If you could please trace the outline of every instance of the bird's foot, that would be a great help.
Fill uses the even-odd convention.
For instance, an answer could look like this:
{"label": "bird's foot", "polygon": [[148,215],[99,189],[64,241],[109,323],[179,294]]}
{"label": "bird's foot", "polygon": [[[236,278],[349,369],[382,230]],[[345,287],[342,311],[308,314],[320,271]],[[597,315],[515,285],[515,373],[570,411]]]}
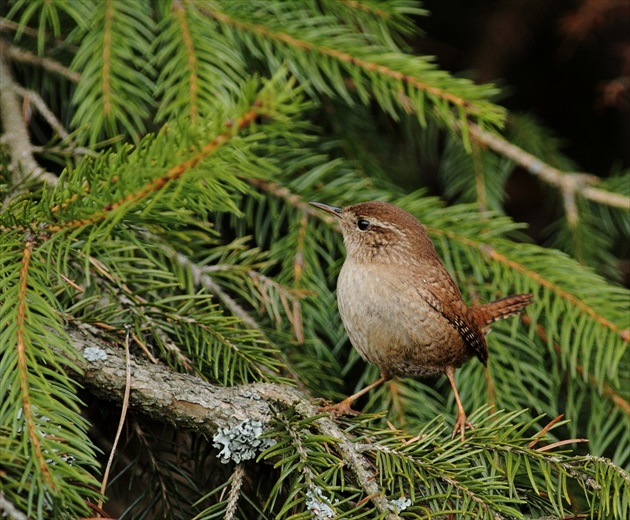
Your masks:
{"label": "bird's foot", "polygon": [[467,416],[463,413],[459,413],[457,417],[456,422],[452,434],[452,438],[456,437],[458,430],[461,437],[461,441],[464,442],[465,438],[465,428],[467,427],[472,430],[474,429],[473,425],[467,420]]}
{"label": "bird's foot", "polygon": [[334,405],[323,406],[318,409],[319,412],[326,412],[330,413],[333,417],[337,417],[343,415],[353,415],[355,416],[361,413],[351,408],[352,401],[346,399]]}

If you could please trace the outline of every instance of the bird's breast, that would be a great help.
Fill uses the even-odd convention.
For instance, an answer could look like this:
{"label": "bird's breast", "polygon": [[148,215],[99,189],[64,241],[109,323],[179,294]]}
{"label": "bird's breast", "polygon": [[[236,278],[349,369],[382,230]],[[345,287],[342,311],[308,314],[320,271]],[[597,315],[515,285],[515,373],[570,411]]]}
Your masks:
{"label": "bird's breast", "polygon": [[444,317],[423,299],[416,286],[418,282],[404,269],[378,264],[362,264],[346,260],[338,277],[337,298],[341,317],[351,342],[363,358],[376,365],[388,375],[402,377],[420,377],[440,372],[449,363],[459,364],[469,357],[460,335],[452,327]]}

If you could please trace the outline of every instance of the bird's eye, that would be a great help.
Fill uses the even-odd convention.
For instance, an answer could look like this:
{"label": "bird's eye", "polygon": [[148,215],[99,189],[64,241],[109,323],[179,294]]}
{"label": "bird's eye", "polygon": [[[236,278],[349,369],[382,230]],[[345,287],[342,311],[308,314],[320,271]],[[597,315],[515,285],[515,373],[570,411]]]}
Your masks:
{"label": "bird's eye", "polygon": [[367,230],[370,226],[370,222],[368,220],[364,219],[359,219],[357,222],[357,226],[359,229],[359,230],[363,231]]}

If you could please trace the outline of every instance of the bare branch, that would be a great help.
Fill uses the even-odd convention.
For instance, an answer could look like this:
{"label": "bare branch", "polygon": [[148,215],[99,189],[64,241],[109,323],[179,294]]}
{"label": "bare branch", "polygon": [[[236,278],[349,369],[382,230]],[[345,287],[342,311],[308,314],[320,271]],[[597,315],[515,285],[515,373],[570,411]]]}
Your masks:
{"label": "bare branch", "polygon": [[33,151],[25,121],[22,117],[14,83],[10,68],[5,59],[3,48],[0,48],[0,115],[3,122],[4,134],[4,141],[7,145],[12,161],[10,166],[13,177],[12,181],[15,186],[19,185],[27,180],[36,179],[53,186],[57,181],[57,177],[43,169],[36,161],[33,155]]}
{"label": "bare branch", "polygon": [[62,76],[75,83],[79,82],[81,78],[81,74],[68,68],[56,60],[46,57],[42,57],[30,52],[9,44],[5,42],[0,44],[4,53],[12,60],[35,65],[40,66],[46,70]]}
{"label": "bare branch", "polygon": [[[231,427],[247,419],[268,423],[272,414],[265,399],[272,399],[291,404],[302,397],[290,387],[273,384],[255,384],[231,387],[214,386],[193,375],[178,373],[161,364],[153,364],[131,355],[131,383],[130,406],[145,414],[191,431],[212,435],[220,428]],[[113,348],[84,329],[69,331],[75,349],[84,356],[75,361],[84,372],[77,377],[97,395],[105,399],[122,402],[124,397],[126,364],[124,351]],[[86,348],[92,349],[86,354]]]}
{"label": "bare branch", "polygon": [[57,133],[61,138],[66,139],[69,135],[54,113],[50,110],[44,101],[38,93],[21,87],[17,85],[14,85],[14,91],[27,101],[32,102],[35,107],[48,123]]}
{"label": "bare branch", "polygon": [[195,285],[202,286],[211,293],[216,295],[231,312],[251,328],[257,330],[261,330],[261,326],[257,322],[251,315],[216,283],[210,276],[206,274],[210,270],[208,266],[202,267],[192,262],[189,258],[166,245],[160,240],[160,249],[166,254],[173,259],[182,267],[189,270],[192,274]]}
{"label": "bare branch", "polygon": [[[0,32],[12,31],[19,32],[34,38],[39,38],[39,32],[37,28],[26,26],[13,20],[4,17],[0,17]],[[48,40],[52,44],[62,47],[75,53],[78,47],[75,45],[69,45],[68,42],[61,38],[55,37]]]}

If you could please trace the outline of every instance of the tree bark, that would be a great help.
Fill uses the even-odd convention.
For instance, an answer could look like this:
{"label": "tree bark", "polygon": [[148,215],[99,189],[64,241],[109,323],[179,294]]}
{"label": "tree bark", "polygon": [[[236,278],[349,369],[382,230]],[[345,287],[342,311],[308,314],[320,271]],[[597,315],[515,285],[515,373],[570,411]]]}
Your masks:
{"label": "tree bark", "polygon": [[[165,365],[153,363],[131,355],[131,383],[130,406],[152,417],[191,431],[212,435],[220,428],[232,427],[247,419],[267,424],[271,417],[268,401],[278,401],[290,406],[299,402],[308,405],[303,395],[289,386],[270,383],[257,383],[227,387],[213,385],[193,375],[177,373]],[[74,362],[83,371],[75,377],[96,395],[107,400],[122,401],[125,389],[126,360],[124,350],[112,347],[86,330],[73,329],[69,331],[75,350],[81,354]]]}
{"label": "tree bark", "polygon": [[[176,373],[166,366],[133,356],[130,362],[131,378],[130,407],[159,420],[169,422],[177,427],[205,434],[211,437],[221,429],[235,427],[246,421],[259,421],[264,429],[273,416],[269,403],[280,403],[285,406],[294,406],[297,413],[307,418],[319,412],[300,391],[287,385],[268,383],[257,383],[227,387],[215,386],[192,375]],[[74,362],[82,371],[76,378],[99,397],[110,400],[123,401],[127,367],[124,350],[110,346],[83,328],[69,331],[75,350],[80,354]],[[340,453],[366,495],[380,513],[389,520],[397,519],[375,478],[373,468],[363,454],[357,449],[350,436],[328,417],[324,416],[313,422],[320,433],[334,439]]]}

